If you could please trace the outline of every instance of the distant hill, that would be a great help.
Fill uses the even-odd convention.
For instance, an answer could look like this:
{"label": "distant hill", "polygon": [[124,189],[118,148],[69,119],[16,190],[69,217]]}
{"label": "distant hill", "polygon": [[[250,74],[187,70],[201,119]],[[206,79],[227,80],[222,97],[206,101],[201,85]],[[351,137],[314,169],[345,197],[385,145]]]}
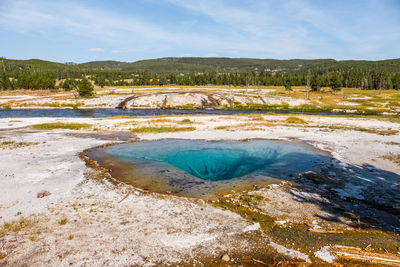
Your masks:
{"label": "distant hill", "polygon": [[19,60],[9,59],[5,59],[7,65],[12,66],[28,67],[32,68],[45,69],[61,67],[64,67],[65,64],[64,63],[60,63],[48,61],[37,59]]}
{"label": "distant hill", "polygon": [[0,59],[0,64],[4,61],[10,69],[34,69],[45,70],[70,69],[70,71],[87,71],[110,70],[131,72],[142,71],[146,70],[152,72],[159,73],[163,72],[168,73],[184,73],[210,71],[221,73],[260,71],[268,70],[267,71],[305,74],[308,70],[319,73],[325,73],[338,70],[342,71],[355,70],[372,70],[394,72],[400,72],[400,59],[396,59],[376,61],[351,60],[339,61],[332,59],[311,59],[313,60],[299,59],[284,60],[268,59],[236,58],[208,57],[169,57],[165,58],[153,59],[132,62],[106,61],[96,61],[78,64],[64,63],[58,63],[36,59],[22,60]]}
{"label": "distant hill", "polygon": [[159,73],[160,72],[170,73],[171,72],[180,73],[208,71],[227,72],[225,73],[236,72],[269,70],[273,71],[288,70],[297,70],[303,68],[307,68],[316,65],[326,63],[332,63],[336,61],[329,59],[303,60],[299,59],[287,60],[262,59],[240,58],[215,58],[185,57],[179,58],[169,57],[166,58],[143,60],[130,63],[110,61],[97,61],[80,64],[78,66],[102,69],[115,69],[127,71],[142,71],[146,70]]}

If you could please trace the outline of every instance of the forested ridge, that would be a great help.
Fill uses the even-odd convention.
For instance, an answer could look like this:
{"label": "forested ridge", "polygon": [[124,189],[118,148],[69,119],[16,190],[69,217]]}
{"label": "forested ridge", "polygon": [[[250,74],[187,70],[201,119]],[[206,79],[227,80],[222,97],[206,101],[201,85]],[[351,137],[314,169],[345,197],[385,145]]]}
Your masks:
{"label": "forested ridge", "polygon": [[[0,90],[25,89],[51,89],[59,87],[69,90],[74,88],[81,78],[88,77],[98,86],[114,85],[119,86],[126,85],[130,86],[139,85],[166,85],[170,84],[183,85],[215,85],[254,86],[284,86],[289,89],[293,86],[303,86],[309,83],[313,90],[317,90],[321,87],[330,87],[335,90],[344,87],[367,89],[393,89],[400,90],[400,59],[376,61],[360,61],[354,60],[338,61],[331,59],[325,59],[305,60],[301,59],[285,60],[236,58],[166,58],[136,61],[131,63],[114,61],[97,61],[79,64],[71,63],[59,63],[35,59],[25,60],[16,60],[0,58]],[[60,84],[56,86],[56,80],[61,80]]]}

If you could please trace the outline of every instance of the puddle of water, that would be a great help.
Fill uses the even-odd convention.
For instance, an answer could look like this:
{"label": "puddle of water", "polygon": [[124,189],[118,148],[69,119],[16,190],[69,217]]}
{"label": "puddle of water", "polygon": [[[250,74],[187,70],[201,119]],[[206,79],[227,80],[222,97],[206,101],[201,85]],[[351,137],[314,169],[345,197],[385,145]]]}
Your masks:
{"label": "puddle of water", "polygon": [[138,187],[158,192],[170,192],[178,195],[200,197],[212,196],[219,192],[226,192],[235,189],[252,186],[258,184],[275,183],[282,180],[286,180],[300,172],[310,170],[317,164],[328,161],[328,155],[306,144],[290,142],[263,140],[239,141],[220,141],[216,142],[193,140],[161,140],[157,141],[148,141],[120,144],[92,150],[88,152],[89,158],[95,160],[102,166],[110,170],[113,177]]}

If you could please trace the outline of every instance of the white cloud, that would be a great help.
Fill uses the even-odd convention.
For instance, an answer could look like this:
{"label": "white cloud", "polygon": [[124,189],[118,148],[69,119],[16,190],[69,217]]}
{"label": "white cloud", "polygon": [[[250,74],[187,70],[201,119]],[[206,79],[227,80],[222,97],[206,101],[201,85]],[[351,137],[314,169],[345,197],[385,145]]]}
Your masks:
{"label": "white cloud", "polygon": [[99,53],[105,52],[105,50],[101,48],[91,48],[87,51]]}
{"label": "white cloud", "polygon": [[[222,56],[242,56],[278,58],[353,57],[365,54],[364,58],[385,50],[389,43],[397,43],[400,39],[400,34],[391,24],[396,25],[395,19],[400,17],[384,13],[389,9],[379,8],[379,2],[370,0],[364,2],[377,7],[364,14],[362,10],[358,13],[352,10],[340,12],[327,9],[325,4],[321,4],[308,0],[269,1],[249,0],[234,1],[228,0],[163,0],[180,10],[173,19],[169,17],[152,20],[132,10],[131,14],[109,10],[99,4],[94,7],[77,0],[64,1],[38,0],[33,1],[23,0],[0,0],[0,27],[27,34],[39,34],[49,39],[77,36],[86,41],[96,41],[98,46],[113,47],[112,54],[134,52],[138,55],[179,55],[184,51],[191,55],[202,55],[209,51]],[[383,17],[386,21],[384,27],[380,27]],[[375,18],[376,24],[370,22],[371,18]],[[160,2],[153,0],[155,7]],[[168,19],[168,23],[163,23],[163,19]],[[348,12],[350,20],[345,17]],[[180,17],[182,11],[186,14]],[[98,50],[90,52],[103,52]]]}
{"label": "white cloud", "polygon": [[286,18],[282,15],[282,11],[278,12],[274,9],[281,4],[272,6],[271,2],[263,1],[248,1],[235,5],[232,1],[224,0],[217,1],[211,0],[186,1],[184,0],[167,0],[171,3],[177,6],[188,10],[191,12],[204,15],[208,17],[222,28],[220,36],[215,36],[223,48],[230,51],[237,51],[258,52],[260,56],[291,57],[308,52],[303,41],[307,33],[302,27],[294,25],[287,26],[285,22]]}
{"label": "white cloud", "polygon": [[154,40],[173,40],[174,38],[170,33],[150,23],[143,21],[132,16],[126,17],[107,11],[87,6],[79,2],[71,1],[66,2],[42,0],[31,1],[15,0],[5,0],[0,6],[0,25],[22,32],[44,32],[50,29],[60,30],[60,34],[66,32],[70,34],[108,41],[113,41],[120,40],[123,36],[136,34],[143,38]]}

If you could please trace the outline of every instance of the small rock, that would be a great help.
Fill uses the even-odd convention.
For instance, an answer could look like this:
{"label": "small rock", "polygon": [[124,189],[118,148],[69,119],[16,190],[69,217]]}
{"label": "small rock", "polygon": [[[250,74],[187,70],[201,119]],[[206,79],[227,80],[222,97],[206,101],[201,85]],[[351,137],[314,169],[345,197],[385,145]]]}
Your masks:
{"label": "small rock", "polygon": [[230,261],[230,258],[228,254],[224,254],[221,256],[221,260],[224,261]]}
{"label": "small rock", "polygon": [[41,198],[51,195],[51,193],[45,190],[43,190],[37,193],[37,198]]}
{"label": "small rock", "polygon": [[318,184],[323,182],[323,177],[319,174],[315,172],[311,171],[308,171],[303,174],[303,177],[312,181],[313,181],[313,182]]}
{"label": "small rock", "polygon": [[336,177],[336,172],[330,171],[328,173],[329,176]]}

